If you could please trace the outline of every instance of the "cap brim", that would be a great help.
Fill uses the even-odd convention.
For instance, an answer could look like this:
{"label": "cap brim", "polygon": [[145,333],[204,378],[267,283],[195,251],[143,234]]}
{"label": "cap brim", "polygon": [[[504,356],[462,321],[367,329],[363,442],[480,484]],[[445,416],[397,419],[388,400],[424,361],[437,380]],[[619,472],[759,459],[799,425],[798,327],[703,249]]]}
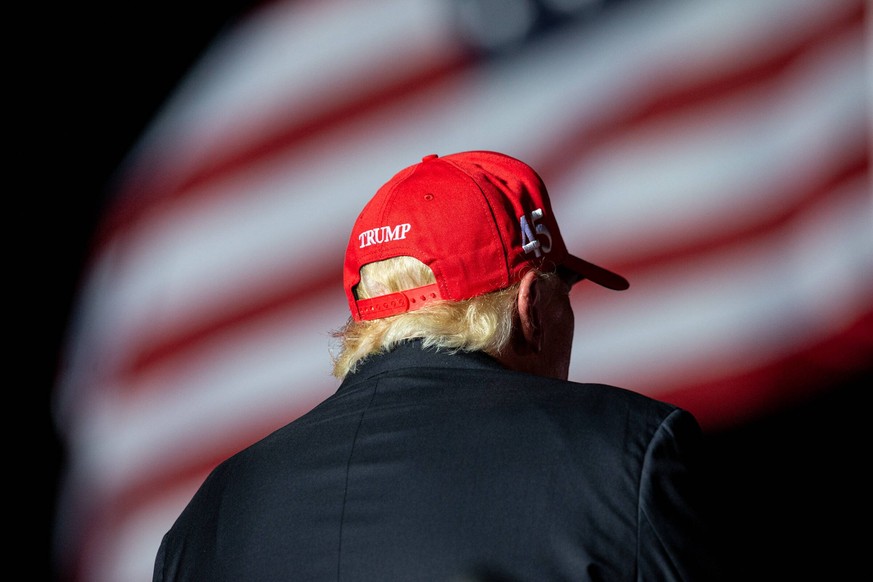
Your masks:
{"label": "cap brim", "polygon": [[563,266],[583,278],[610,289],[615,290],[624,290],[629,287],[629,283],[624,277],[606,269],[577,257],[568,254]]}

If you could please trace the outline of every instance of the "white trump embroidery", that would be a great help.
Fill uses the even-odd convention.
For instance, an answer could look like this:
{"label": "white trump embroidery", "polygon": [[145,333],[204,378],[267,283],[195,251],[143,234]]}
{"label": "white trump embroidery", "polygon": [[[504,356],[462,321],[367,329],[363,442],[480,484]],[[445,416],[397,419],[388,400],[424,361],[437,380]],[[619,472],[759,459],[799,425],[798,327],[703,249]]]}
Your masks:
{"label": "white trump embroidery", "polygon": [[380,244],[391,241],[405,239],[407,234],[411,228],[410,223],[404,223],[393,226],[384,226],[368,230],[361,232],[358,236],[360,243],[360,249],[375,244]]}

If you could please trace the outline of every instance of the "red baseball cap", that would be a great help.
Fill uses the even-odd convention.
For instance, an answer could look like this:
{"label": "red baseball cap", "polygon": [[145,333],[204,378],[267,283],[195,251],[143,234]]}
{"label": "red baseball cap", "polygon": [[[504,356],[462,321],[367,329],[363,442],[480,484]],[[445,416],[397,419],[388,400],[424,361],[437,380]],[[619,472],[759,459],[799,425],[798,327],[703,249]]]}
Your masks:
{"label": "red baseball cap", "polygon": [[[617,274],[570,254],[567,250],[551,207],[546,187],[537,173],[522,161],[500,153],[488,151],[470,151],[445,156],[427,155],[421,162],[401,170],[379,189],[357,218],[350,237],[344,264],[344,287],[354,320],[372,320],[417,309],[436,300],[457,301],[505,288],[519,281],[527,270],[549,271],[561,268],[610,289],[621,290],[629,287],[627,280]],[[429,266],[437,281],[433,285],[358,301],[354,291],[360,280],[360,268],[366,264],[400,256],[411,256]]]}

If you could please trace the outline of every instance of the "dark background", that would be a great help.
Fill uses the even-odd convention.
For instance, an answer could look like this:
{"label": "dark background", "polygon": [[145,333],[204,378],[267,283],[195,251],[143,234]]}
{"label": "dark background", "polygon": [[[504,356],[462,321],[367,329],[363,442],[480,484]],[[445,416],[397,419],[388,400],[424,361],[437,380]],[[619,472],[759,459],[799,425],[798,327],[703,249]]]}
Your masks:
{"label": "dark background", "polygon": [[[51,14],[28,14],[41,37],[28,36],[25,46],[33,52],[34,68],[21,74],[35,90],[32,103],[24,102],[24,111],[33,111],[39,127],[32,149],[35,165],[27,170],[44,191],[37,192],[25,207],[25,212],[49,220],[35,247],[39,272],[49,293],[38,294],[38,312],[49,324],[39,329],[37,382],[47,396],[44,402],[49,441],[50,500],[49,505],[49,545],[51,549],[56,496],[66,457],[63,441],[51,416],[52,396],[66,330],[100,212],[108,198],[112,176],[162,104],[202,52],[223,28],[230,25],[254,3],[241,1],[210,4],[209,10],[195,11],[184,2],[134,0],[117,4],[52,8]],[[64,578],[50,566],[52,580]]]}
{"label": "dark background", "polygon": [[[162,1],[121,3],[90,14],[79,12],[59,21],[58,44],[46,81],[52,104],[46,117],[53,129],[48,145],[53,157],[52,207],[45,260],[51,292],[48,303],[49,329],[44,361],[37,366],[50,397],[55,379],[59,352],[79,279],[111,176],[169,94],[216,34],[250,6],[250,2],[224,3],[196,13]],[[708,475],[714,490],[713,516],[720,547],[739,580],[808,579],[850,580],[865,570],[867,548],[860,543],[868,534],[851,533],[866,526],[870,481],[866,467],[870,458],[864,421],[873,372],[873,366],[779,411],[709,436]],[[56,484],[65,459],[62,443],[49,417],[51,482]],[[52,489],[49,529],[51,533],[56,488]]]}

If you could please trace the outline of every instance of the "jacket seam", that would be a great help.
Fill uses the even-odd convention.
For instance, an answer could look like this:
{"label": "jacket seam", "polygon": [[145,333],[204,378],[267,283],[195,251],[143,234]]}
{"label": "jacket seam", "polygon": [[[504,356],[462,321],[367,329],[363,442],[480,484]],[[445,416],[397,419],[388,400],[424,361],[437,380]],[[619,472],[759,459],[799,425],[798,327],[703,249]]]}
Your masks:
{"label": "jacket seam", "polygon": [[364,417],[371,405],[376,394],[378,386],[378,379],[373,387],[371,397],[362,411],[353,437],[346,465],[345,476],[345,481],[339,528],[339,536],[337,550],[337,580],[341,580],[342,549],[343,534],[346,506],[349,487],[349,478],[351,465],[359,432],[363,423]]}

